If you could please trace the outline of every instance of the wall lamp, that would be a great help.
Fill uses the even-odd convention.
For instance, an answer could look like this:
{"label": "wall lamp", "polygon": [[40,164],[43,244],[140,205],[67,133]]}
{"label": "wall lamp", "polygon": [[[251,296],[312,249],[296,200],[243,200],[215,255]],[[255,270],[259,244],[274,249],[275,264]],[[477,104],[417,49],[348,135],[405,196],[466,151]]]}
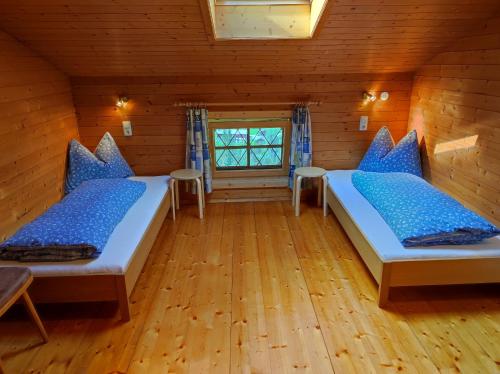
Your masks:
{"label": "wall lamp", "polygon": [[372,94],[368,92],[364,92],[363,94],[363,98],[365,101],[369,101],[372,102],[376,101],[377,98],[376,95]]}
{"label": "wall lamp", "polygon": [[[364,93],[363,91],[363,99],[368,102],[373,102],[377,100],[377,98],[376,94],[373,94],[365,91]],[[382,101],[386,101],[388,100],[390,95],[389,94],[388,92],[382,92],[380,95],[380,100]]]}
{"label": "wall lamp", "polygon": [[127,105],[129,99],[125,96],[120,96],[117,101],[116,104],[117,107],[120,108],[125,108]]}

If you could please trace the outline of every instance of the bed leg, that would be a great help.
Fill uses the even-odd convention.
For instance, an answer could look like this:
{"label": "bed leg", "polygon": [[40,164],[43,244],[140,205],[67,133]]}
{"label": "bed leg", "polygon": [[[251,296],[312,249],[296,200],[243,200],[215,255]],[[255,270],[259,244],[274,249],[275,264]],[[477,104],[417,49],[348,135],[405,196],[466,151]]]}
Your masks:
{"label": "bed leg", "polygon": [[387,264],[383,264],[381,280],[380,281],[378,292],[378,305],[381,309],[382,308],[386,306],[389,300],[390,286],[390,275],[391,269],[390,264],[385,263]]}
{"label": "bed leg", "polygon": [[389,299],[389,292],[390,288],[388,285],[382,284],[380,286],[379,284],[378,297],[378,305],[380,308],[384,308],[387,304]]}
{"label": "bed leg", "polygon": [[116,283],[117,299],[122,322],[130,321],[131,317],[130,308],[127,289],[126,287],[125,276],[116,276]]}
{"label": "bed leg", "polygon": [[328,215],[328,209],[327,194],[327,190],[328,186],[326,176],[324,176],[322,177],[323,183],[323,213],[325,217]]}

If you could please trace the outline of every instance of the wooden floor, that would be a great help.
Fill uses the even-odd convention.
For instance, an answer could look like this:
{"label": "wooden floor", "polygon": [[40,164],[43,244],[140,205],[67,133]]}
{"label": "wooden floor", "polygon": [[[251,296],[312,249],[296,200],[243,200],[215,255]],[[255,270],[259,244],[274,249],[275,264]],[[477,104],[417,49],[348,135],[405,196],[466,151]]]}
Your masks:
{"label": "wooden floor", "polygon": [[376,286],[334,217],[323,218],[319,208],[303,206],[302,216],[296,219],[288,202],[269,203],[209,204],[205,221],[198,220],[195,206],[183,207],[175,224],[169,218],[164,226],[133,294],[132,321],[125,324],[120,323],[112,304],[40,308],[51,340],[47,345],[38,345],[40,339],[19,308],[0,322],[0,351],[7,373],[43,372],[48,373],[165,373],[169,372],[218,373],[274,373],[304,371],[315,373],[436,372],[494,373],[500,370],[500,296],[496,287],[438,287],[397,290],[387,310],[380,310],[375,303]]}

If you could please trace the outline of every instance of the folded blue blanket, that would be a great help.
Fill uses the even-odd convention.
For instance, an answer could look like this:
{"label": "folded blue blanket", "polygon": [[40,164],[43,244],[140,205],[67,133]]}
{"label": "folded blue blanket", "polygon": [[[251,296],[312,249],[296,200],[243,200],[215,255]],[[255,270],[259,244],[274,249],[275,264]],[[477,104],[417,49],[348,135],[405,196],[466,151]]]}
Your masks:
{"label": "folded blue blanket", "polygon": [[360,171],[352,174],[352,182],[355,187],[370,203],[377,210],[405,247],[447,245],[473,244],[500,234],[499,229],[480,216],[466,208],[457,201],[434,187],[422,179],[408,173],[384,173],[364,172]]}
{"label": "folded blue blanket", "polygon": [[80,259],[96,258],[100,255],[114,229],[123,218],[130,208],[142,195],[146,189],[146,183],[121,179],[97,179],[84,182],[69,194],[60,202],[54,205],[38,218],[23,227],[9,239],[0,245],[0,259],[28,262],[47,261],[70,261]]}

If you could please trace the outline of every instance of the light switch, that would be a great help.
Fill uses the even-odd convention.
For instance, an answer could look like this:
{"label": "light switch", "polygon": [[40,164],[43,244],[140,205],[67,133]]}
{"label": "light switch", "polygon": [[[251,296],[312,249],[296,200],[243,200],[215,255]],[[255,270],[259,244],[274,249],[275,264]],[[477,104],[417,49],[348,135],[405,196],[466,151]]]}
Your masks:
{"label": "light switch", "polygon": [[359,126],[359,130],[362,131],[366,131],[368,127],[368,116],[361,116],[360,119]]}
{"label": "light switch", "polygon": [[133,134],[132,130],[132,126],[131,121],[124,121],[122,122],[123,132],[124,136],[132,136]]}

